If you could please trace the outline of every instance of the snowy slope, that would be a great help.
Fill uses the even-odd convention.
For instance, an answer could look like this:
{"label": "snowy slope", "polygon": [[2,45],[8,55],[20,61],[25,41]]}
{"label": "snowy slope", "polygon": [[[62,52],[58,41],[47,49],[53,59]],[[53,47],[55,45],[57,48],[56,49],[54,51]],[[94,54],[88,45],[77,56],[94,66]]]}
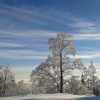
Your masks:
{"label": "snowy slope", "polygon": [[100,100],[100,97],[98,96],[92,96],[78,95],[64,94],[38,94],[36,95],[32,95],[20,96],[8,97],[0,98],[0,100]]}

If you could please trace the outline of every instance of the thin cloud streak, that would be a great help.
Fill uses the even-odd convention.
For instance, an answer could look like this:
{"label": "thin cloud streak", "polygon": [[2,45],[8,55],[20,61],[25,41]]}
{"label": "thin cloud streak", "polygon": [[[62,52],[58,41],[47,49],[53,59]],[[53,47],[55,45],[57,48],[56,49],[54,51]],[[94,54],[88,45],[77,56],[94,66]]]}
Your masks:
{"label": "thin cloud streak", "polygon": [[[51,37],[55,37],[57,33],[58,32],[47,31],[43,30],[45,31],[41,30],[43,31],[39,30],[41,31],[34,30],[20,31],[11,31],[7,32],[6,30],[2,30],[0,33],[2,34],[1,37],[4,38],[11,38],[16,37],[16,39],[21,39],[21,38],[27,41],[28,39],[31,40],[35,40],[33,39],[40,41],[42,36],[42,41],[47,41],[47,39],[49,39]],[[91,34],[74,34],[70,33],[73,35],[75,41],[76,40],[100,40],[100,34],[99,33]],[[65,34],[67,34],[66,32]]]}
{"label": "thin cloud streak", "polygon": [[[96,31],[96,34],[99,30],[99,28],[97,26],[98,24],[94,22],[91,22],[87,20],[78,18],[78,17],[72,15],[72,14],[68,12],[64,13],[66,12],[63,13],[63,11],[59,10],[59,14],[55,9],[48,9],[50,11],[45,10],[47,9],[43,9],[42,10],[38,8],[30,7],[30,9],[29,9],[26,7],[16,8],[18,7],[13,7],[1,4],[0,6],[6,9],[0,10],[0,11],[2,15],[9,16],[11,18],[15,18],[20,21],[27,23],[31,23],[36,26],[37,25],[45,26],[45,27],[50,24],[50,25],[52,24],[56,24],[57,26],[57,24],[64,25],[62,26],[66,29],[67,27],[72,28],[77,28],[73,31],[84,33],[95,33]],[[2,25],[3,23],[5,27],[5,24],[7,24],[7,23],[4,23],[4,20],[2,23],[2,19],[4,18],[1,18]],[[8,19],[8,24],[9,22],[10,20],[8,17],[7,21]],[[53,25],[54,28],[55,25]],[[52,23],[51,22],[52,19]],[[14,26],[13,24],[12,26]],[[8,13],[9,12],[11,13]]]}
{"label": "thin cloud streak", "polygon": [[96,24],[96,23],[83,20],[79,19],[77,19],[73,18],[73,22],[68,25],[70,26],[77,29],[81,32],[81,30],[84,32],[83,30],[86,30],[87,32],[91,31],[89,32],[93,32],[92,33],[97,31]]}
{"label": "thin cloud streak", "polygon": [[46,56],[50,54],[47,52],[36,52],[28,50],[0,50],[0,58],[11,59],[45,59],[48,57]]}
{"label": "thin cloud streak", "polygon": [[[23,9],[23,6],[22,8],[12,7],[1,4],[0,6],[8,10],[8,11],[2,11],[1,9],[1,13],[4,15],[8,15],[11,16],[13,18],[17,18],[17,19],[25,21],[26,23],[29,22],[34,23],[32,24],[37,25],[38,21],[40,22],[38,23],[42,22],[40,23],[44,25],[48,25],[48,23],[50,22],[46,21],[46,19],[50,21],[51,21],[52,19],[55,24],[56,22],[60,24],[64,25],[65,29],[66,27],[75,28],[74,32],[75,31],[76,33],[80,33],[77,35],[75,35],[75,40],[100,40],[100,36],[99,34],[100,28],[99,28],[97,23],[88,21],[88,20],[77,18],[79,17],[72,16],[72,15],[68,13],[64,13],[62,17],[62,12],[61,10],[58,14],[54,9],[52,11],[50,8],[48,13],[45,9],[42,9],[42,11],[39,9],[31,7],[33,9],[29,10],[27,7]],[[17,35],[15,36],[24,37],[28,37],[32,38],[37,36],[38,33],[38,37],[40,34],[40,38],[42,36],[52,36],[53,33],[56,34],[53,32],[50,33],[48,30],[46,34],[46,31],[40,31],[40,32],[36,30],[25,30],[24,32],[20,30],[19,32],[14,32],[14,34],[11,33],[12,36]],[[2,17],[1,20],[2,24],[8,24],[3,22],[2,21]],[[94,32],[95,33],[98,35],[93,37]],[[80,35],[82,36],[78,35],[81,33],[84,34],[85,32],[85,35]],[[9,23],[10,20],[11,19],[8,19],[9,21],[5,21]],[[8,34],[8,32],[2,32],[6,34]],[[11,12],[8,14],[9,10]],[[61,22],[58,21],[61,20]],[[12,26],[11,29],[12,31]],[[89,34],[92,33],[93,33],[93,34]],[[67,25],[66,23],[67,21]],[[0,33],[2,33],[1,31]],[[18,14],[19,13],[21,14]],[[35,21],[37,22],[34,22]],[[10,32],[9,33],[10,35]],[[35,33],[32,33],[33,32]],[[87,34],[89,35],[86,35]]]}
{"label": "thin cloud streak", "polygon": [[[0,54],[1,56],[0,57],[3,58],[16,59],[46,59],[47,57],[50,53],[51,52],[37,52],[29,50],[0,50]],[[96,58],[100,57],[100,53],[99,52],[95,53],[91,52],[92,53],[78,55],[76,54],[75,56],[71,56],[71,55],[68,57],[75,58],[80,58],[85,59]]]}
{"label": "thin cloud streak", "polygon": [[[1,36],[0,37],[1,38],[0,42],[1,40],[0,47],[20,47],[31,48],[35,49],[35,50],[39,48],[44,49],[48,48],[48,39],[51,37],[55,37],[57,33],[49,31],[38,31],[34,30],[20,31],[14,31],[12,30],[7,32],[7,30],[1,30],[0,32]],[[4,41],[5,39],[5,43]],[[44,43],[45,41],[45,45]]]}
{"label": "thin cloud streak", "polygon": [[[47,37],[56,36],[57,33],[55,32],[49,31],[43,30],[45,31],[41,30],[23,30],[25,31],[22,30],[18,31],[14,30],[13,32],[13,30],[9,30],[9,33],[8,30],[2,30],[1,29],[0,34],[2,34],[2,37],[14,37],[15,36],[16,37],[17,36],[19,38],[24,37],[25,39],[25,37],[29,38],[33,38],[37,37],[37,38],[42,36],[43,37]],[[10,35],[11,36],[9,36],[9,35]]]}
{"label": "thin cloud streak", "polygon": [[20,44],[14,43],[12,43],[0,42],[0,47],[22,47],[25,46]]}
{"label": "thin cloud streak", "polygon": [[77,55],[73,56],[69,56],[72,58],[76,58],[87,59],[92,58],[96,58],[100,57],[100,53],[94,53],[92,51],[90,55],[90,53],[86,54]]}
{"label": "thin cloud streak", "polygon": [[[68,20],[69,16],[68,18],[69,14],[68,13],[64,13],[64,15],[61,10],[60,12],[59,10],[59,13],[56,12],[56,10],[49,9],[49,13],[46,9],[42,9],[42,10],[38,8],[36,8],[30,7],[30,10],[24,7],[24,8],[11,7],[6,5],[2,5],[2,3],[0,6],[4,8],[3,10],[0,10],[0,13],[5,16],[11,17],[18,20],[23,22],[28,23],[35,25],[37,25],[46,26],[50,24],[51,20],[53,20],[52,22],[56,23],[60,24],[59,23],[63,25],[66,25],[65,19],[67,22],[69,19]],[[6,22],[5,24],[2,22],[2,17],[1,19],[2,25],[3,23],[5,27]],[[10,20],[11,19],[7,19],[9,23]],[[63,14],[63,16],[61,16],[62,14]],[[54,25],[53,26],[54,28]]]}
{"label": "thin cloud streak", "polygon": [[36,65],[32,67],[27,66],[27,67],[22,66],[24,67],[20,66],[22,67],[12,67],[12,70],[15,71],[31,71],[36,67],[38,66]]}
{"label": "thin cloud streak", "polygon": [[74,40],[100,40],[100,34],[99,33],[97,34],[76,34],[72,36],[74,36]]}

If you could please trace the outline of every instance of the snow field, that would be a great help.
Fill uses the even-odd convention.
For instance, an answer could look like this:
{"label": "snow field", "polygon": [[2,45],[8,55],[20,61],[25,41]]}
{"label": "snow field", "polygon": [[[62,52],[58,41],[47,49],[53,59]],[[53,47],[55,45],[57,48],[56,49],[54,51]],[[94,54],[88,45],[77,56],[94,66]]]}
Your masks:
{"label": "snow field", "polygon": [[4,97],[0,98],[0,100],[100,100],[100,97],[98,96],[90,96],[86,95],[88,96],[84,95],[78,95],[66,94],[62,94],[58,93],[60,94],[42,94],[30,95],[20,96],[6,97],[2,98]]}

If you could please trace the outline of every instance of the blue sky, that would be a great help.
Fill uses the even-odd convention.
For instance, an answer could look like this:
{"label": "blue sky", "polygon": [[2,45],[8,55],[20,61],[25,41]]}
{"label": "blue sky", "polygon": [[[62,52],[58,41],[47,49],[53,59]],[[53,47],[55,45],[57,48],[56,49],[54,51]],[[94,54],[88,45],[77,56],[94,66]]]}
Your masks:
{"label": "blue sky", "polygon": [[49,50],[48,39],[52,37],[56,37],[57,33],[61,32],[65,34],[70,34],[74,36],[74,42],[77,53],[76,54],[75,59],[80,58],[81,58],[85,66],[87,67],[90,65],[90,61],[94,61],[94,65],[97,69],[97,74],[99,78],[100,76],[100,46],[99,47],[100,41],[100,1],[98,0],[0,0],[0,65],[7,63],[9,63],[12,68],[13,72],[16,74],[16,78],[17,80],[26,79],[24,80],[29,80],[29,75],[32,70],[33,69],[47,58],[48,55],[52,52]]}

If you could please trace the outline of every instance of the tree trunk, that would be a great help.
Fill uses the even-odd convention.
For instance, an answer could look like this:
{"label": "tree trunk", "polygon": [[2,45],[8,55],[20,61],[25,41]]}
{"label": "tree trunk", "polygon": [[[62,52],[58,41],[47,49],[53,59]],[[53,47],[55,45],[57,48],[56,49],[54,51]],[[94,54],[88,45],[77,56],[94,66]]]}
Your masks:
{"label": "tree trunk", "polygon": [[63,93],[63,76],[62,63],[62,52],[60,55],[60,72],[61,74],[60,79],[61,77],[60,84],[60,93]]}
{"label": "tree trunk", "polygon": [[93,89],[94,87],[94,72],[93,74]]}

